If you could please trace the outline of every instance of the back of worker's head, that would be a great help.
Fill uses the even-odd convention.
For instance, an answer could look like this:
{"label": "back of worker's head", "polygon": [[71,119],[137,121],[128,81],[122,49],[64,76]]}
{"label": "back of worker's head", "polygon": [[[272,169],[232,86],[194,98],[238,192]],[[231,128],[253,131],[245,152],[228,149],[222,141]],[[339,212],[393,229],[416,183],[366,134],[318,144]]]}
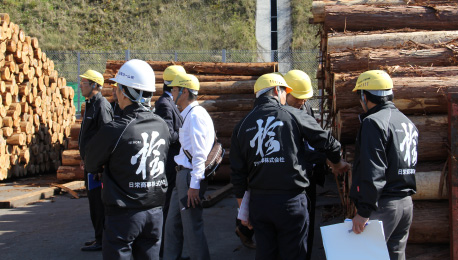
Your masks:
{"label": "back of worker's head", "polygon": [[353,92],[357,92],[361,99],[365,93],[367,100],[375,104],[382,104],[393,100],[393,82],[391,78],[385,71],[381,70],[370,70],[363,73],[358,77],[355,88],[354,87]]}
{"label": "back of worker's head", "polygon": [[172,89],[173,88],[169,86],[177,75],[180,74],[186,74],[186,72],[183,66],[177,65],[171,65],[164,70],[163,77],[164,82],[163,89],[164,93],[166,91],[170,92]]}
{"label": "back of worker's head", "polygon": [[104,78],[102,74],[94,70],[90,70],[92,69],[88,70],[83,74],[79,76],[88,80],[93,89],[99,91],[102,89],[104,82]]}
{"label": "back of worker's head", "polygon": [[286,92],[289,93],[292,91],[291,87],[289,86],[281,75],[274,73],[269,73],[261,76],[256,80],[254,87],[254,94],[255,92],[257,98],[264,95],[273,95],[273,90],[277,87],[280,89],[285,89]]}
{"label": "back of worker's head", "polygon": [[131,101],[135,103],[145,104],[149,102],[155,89],[155,77],[154,72],[150,65],[144,61],[135,59],[128,61],[122,65],[117,74],[115,78],[110,79],[117,83],[123,95],[127,97]]}
{"label": "back of worker's head", "polygon": [[300,70],[292,70],[290,71],[284,75],[284,78],[287,84],[292,88],[291,95],[298,99],[308,99],[312,97],[313,95],[313,90],[311,81],[309,76],[304,72]]}

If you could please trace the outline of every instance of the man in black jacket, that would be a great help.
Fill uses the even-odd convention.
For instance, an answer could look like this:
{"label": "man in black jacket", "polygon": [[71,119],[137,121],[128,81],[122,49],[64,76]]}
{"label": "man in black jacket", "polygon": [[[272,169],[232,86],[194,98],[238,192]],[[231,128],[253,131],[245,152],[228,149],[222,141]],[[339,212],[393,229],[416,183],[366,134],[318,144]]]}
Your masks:
{"label": "man in black jacket", "polygon": [[120,119],[122,115],[122,110],[119,105],[117,96],[116,91],[117,93],[117,83],[116,83],[112,85],[112,91],[113,101],[111,102],[110,103],[111,106],[113,111],[114,120]]}
{"label": "man in black jacket", "polygon": [[254,88],[256,95],[255,107],[234,129],[232,136],[230,157],[232,173],[231,178],[237,200],[240,206],[245,191],[249,190],[250,194],[249,209],[249,222],[242,222],[254,228],[257,246],[256,253],[256,259],[275,259],[278,255],[283,259],[305,259],[307,250],[308,217],[307,204],[305,189],[309,184],[306,171],[305,148],[305,140],[317,150],[325,152],[336,174],[347,170],[350,166],[341,159],[340,143],[333,138],[329,132],[323,130],[312,117],[293,107],[285,106],[286,94],[292,90],[280,75],[274,74],[265,74],[256,81]]}
{"label": "man in black jacket", "polygon": [[[173,99],[172,92],[172,87],[169,87],[175,77],[179,74],[186,74],[185,70],[182,66],[176,65],[168,66],[164,71],[163,78],[164,82],[162,95],[155,103],[155,113],[165,120],[168,126],[171,137],[169,150],[168,152],[165,172],[168,183],[168,188],[163,209],[164,217],[164,228],[169,207],[172,191],[175,186],[176,175],[177,173],[175,168],[177,165],[174,160],[174,158],[179,152],[181,146],[179,140],[179,130],[183,124],[183,119]],[[162,240],[161,249],[162,254],[164,240]],[[163,235],[165,233],[163,229]]]}
{"label": "man in black jacket", "polygon": [[359,77],[353,90],[358,92],[361,104],[365,113],[360,116],[361,125],[356,142],[355,161],[353,167],[352,185],[350,195],[357,208],[357,214],[353,219],[353,231],[357,234],[363,232],[365,225],[369,219],[377,219],[383,221],[384,231],[388,249],[391,259],[405,259],[405,249],[412,219],[413,206],[411,197],[416,191],[415,175],[417,159],[418,131],[414,124],[393,105],[393,81],[385,71],[377,70],[372,70],[362,73]]}
{"label": "man in black jacket", "polygon": [[95,158],[86,156],[85,149],[93,137],[103,125],[107,124],[113,120],[113,113],[109,102],[101,94],[101,90],[104,83],[104,79],[102,74],[93,70],[87,70],[84,74],[80,75],[81,79],[80,87],[82,95],[86,98],[85,111],[79,136],[79,147],[80,155],[82,159],[80,167],[84,168],[85,178],[90,210],[90,214],[95,233],[95,240],[86,242],[84,247],[81,248],[82,251],[98,251],[102,249],[102,239],[104,219],[104,209],[101,198],[101,182],[97,177],[96,173],[88,171],[84,166],[84,162]]}
{"label": "man in black jacket", "polygon": [[178,74],[184,74],[186,73],[183,67],[178,65],[173,65],[166,68],[163,75],[164,83],[162,96],[155,102],[155,113],[165,120],[168,126],[171,137],[169,151],[167,157],[166,174],[169,185],[166,196],[166,200],[164,206],[164,215],[166,216],[168,209],[172,191],[175,186],[176,172],[176,164],[174,160],[174,156],[178,155],[181,146],[178,140],[179,136],[178,132],[182,125],[183,119],[174,101],[171,93],[172,87],[168,86]]}
{"label": "man in black jacket", "polygon": [[86,162],[88,171],[97,172],[102,172],[104,167],[103,180],[103,201],[105,208],[106,216],[103,245],[103,255],[104,259],[153,259],[159,259],[163,217],[162,208],[167,188],[167,181],[165,175],[165,166],[170,136],[167,125],[163,119],[151,112],[142,105],[144,99],[151,97],[155,87],[154,72],[146,62],[133,59],[122,65],[113,81],[119,83],[117,92],[120,106],[123,110],[122,118],[106,125],[100,130],[87,147],[86,151],[89,156],[96,159]]}
{"label": "man in black jacket", "polygon": [[[306,260],[310,260],[312,252],[314,236],[315,213],[316,199],[316,184],[323,186],[325,180],[326,154],[315,151],[311,146],[306,143],[306,154],[305,158],[307,162],[306,170],[310,185],[305,189],[310,202],[308,205],[309,217],[309,230],[307,238],[307,255]],[[304,72],[300,70],[292,70],[284,75],[285,82],[292,88],[292,92],[288,94],[286,98],[286,103],[290,106],[297,108],[314,118],[314,113],[311,105],[308,100],[313,96],[313,89],[311,81],[308,75]]]}

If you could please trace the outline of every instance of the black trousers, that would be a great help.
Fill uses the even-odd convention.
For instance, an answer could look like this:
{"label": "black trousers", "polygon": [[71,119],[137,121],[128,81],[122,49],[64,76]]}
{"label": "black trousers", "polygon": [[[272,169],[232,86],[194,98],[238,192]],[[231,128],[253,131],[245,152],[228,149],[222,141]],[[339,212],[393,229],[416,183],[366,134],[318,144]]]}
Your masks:
{"label": "black trousers", "polygon": [[278,256],[283,260],[288,260],[305,259],[307,252],[307,238],[309,223],[309,217],[307,207],[307,198],[305,193],[295,195],[291,194],[257,194],[252,190],[249,206],[250,211],[249,214],[250,221],[253,226],[257,245],[256,256],[256,260],[276,260]]}
{"label": "black trousers", "polygon": [[315,216],[316,198],[316,181],[314,177],[310,178],[310,183],[309,187],[306,188],[306,193],[309,200],[308,206],[309,218],[309,228],[307,240],[307,255],[306,260],[311,260],[312,258],[311,257],[313,245],[314,235]]}
{"label": "black trousers", "polygon": [[102,242],[102,238],[104,226],[104,218],[105,216],[104,207],[101,196],[102,189],[103,188],[99,187],[87,191],[89,203],[90,215],[93,226],[95,233],[95,239],[97,243],[101,244]]}
{"label": "black trousers", "polygon": [[[172,193],[173,190],[176,185],[176,175],[177,173],[175,168],[176,164],[174,162],[173,167],[168,167],[167,165],[166,172],[166,176],[168,184],[168,188],[167,188],[165,200],[163,208],[163,231],[162,235],[164,236],[165,232],[165,228],[168,211],[170,206],[170,202]],[[162,236],[162,240],[160,248],[160,255],[162,258],[164,245],[164,240]],[[166,163],[170,163],[169,161]]]}
{"label": "black trousers", "polygon": [[105,219],[105,228],[103,240],[103,259],[110,260],[129,260],[133,259],[146,260],[152,259],[159,260],[159,254],[162,232],[163,216],[162,207],[147,210],[129,209],[120,210],[114,213],[108,212]]}

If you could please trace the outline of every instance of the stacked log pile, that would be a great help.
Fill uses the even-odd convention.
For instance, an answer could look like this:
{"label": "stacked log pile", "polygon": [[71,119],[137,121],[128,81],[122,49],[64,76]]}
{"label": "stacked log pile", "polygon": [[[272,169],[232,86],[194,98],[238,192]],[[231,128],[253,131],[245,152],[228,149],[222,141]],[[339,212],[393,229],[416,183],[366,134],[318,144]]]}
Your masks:
{"label": "stacked log pile", "polygon": [[79,180],[84,179],[84,172],[80,165],[81,159],[78,147],[78,140],[79,134],[81,127],[81,120],[77,120],[71,127],[70,134],[68,141],[67,150],[62,151],[62,165],[58,167],[57,174],[57,179],[64,181]]}
{"label": "stacked log pile", "polygon": [[[169,65],[182,65],[188,73],[196,76],[200,82],[200,89],[198,97],[198,103],[207,110],[212,118],[218,137],[226,151],[224,159],[214,179],[220,181],[229,181],[230,177],[229,157],[230,149],[230,140],[233,128],[253,107],[255,96],[253,92],[254,83],[258,77],[266,73],[278,71],[278,63],[225,63],[203,62],[177,62],[147,61],[154,70],[156,79],[156,91],[153,97],[152,102],[156,101],[163,93],[163,72]],[[106,66],[106,70],[104,74],[105,83],[101,93],[111,102],[112,100],[112,83],[109,79],[114,77],[119,69],[125,61],[120,61],[108,60]],[[70,157],[71,152],[66,150]],[[84,111],[84,105],[81,110]]]}
{"label": "stacked log pile", "polygon": [[65,78],[59,77],[53,63],[40,48],[37,38],[26,36],[25,32],[18,25],[11,22],[8,14],[2,13],[0,17],[0,142],[0,180],[9,178],[54,171],[61,163],[61,152],[65,147],[70,131],[70,126],[75,120],[75,108],[72,101],[74,94],[72,87],[67,87]]}
{"label": "stacked log pile", "polygon": [[[391,75],[394,85],[394,104],[413,121],[419,130],[418,161],[416,177],[418,193],[412,197],[415,201],[414,218],[409,239],[409,243],[448,243],[448,203],[443,202],[447,193],[444,189],[445,162],[448,156],[447,145],[447,131],[448,127],[447,112],[447,93],[458,91],[458,40],[458,2],[437,0],[425,1],[381,0],[342,0],[338,1],[313,1],[313,23],[322,23],[320,49],[324,60],[317,73],[320,88],[325,89],[328,94],[327,103],[330,111],[328,125],[345,148],[347,159],[354,158],[354,143],[359,125],[358,114],[363,113],[358,97],[352,90],[360,73],[372,69],[383,69]],[[354,208],[350,207],[347,193],[342,198],[350,218],[354,212]],[[437,214],[427,210],[432,207]],[[427,202],[420,200],[435,200]]]}

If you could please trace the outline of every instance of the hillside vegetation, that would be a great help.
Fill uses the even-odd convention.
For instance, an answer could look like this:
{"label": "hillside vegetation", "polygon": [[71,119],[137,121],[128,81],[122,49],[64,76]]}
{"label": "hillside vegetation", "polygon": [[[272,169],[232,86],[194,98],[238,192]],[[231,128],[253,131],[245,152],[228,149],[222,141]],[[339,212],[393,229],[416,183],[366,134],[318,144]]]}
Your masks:
{"label": "hillside vegetation", "polygon": [[[129,1],[115,0],[2,0],[0,4],[0,12],[9,13],[11,20],[25,30],[27,35],[37,37],[43,50],[122,50],[126,49],[141,50],[206,50],[217,49],[256,50],[255,27],[256,0],[133,0]],[[311,0],[292,0],[293,22],[293,49],[310,49],[316,45],[316,28],[307,24],[310,13]]]}

